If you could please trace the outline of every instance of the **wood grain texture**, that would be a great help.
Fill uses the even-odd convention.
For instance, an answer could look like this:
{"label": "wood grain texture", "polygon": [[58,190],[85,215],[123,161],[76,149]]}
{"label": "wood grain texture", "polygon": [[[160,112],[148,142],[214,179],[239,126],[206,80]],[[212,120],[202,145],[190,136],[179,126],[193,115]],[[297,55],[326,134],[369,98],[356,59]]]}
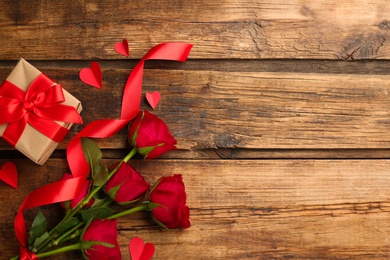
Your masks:
{"label": "wood grain texture", "polygon": [[[191,228],[186,230],[162,230],[154,224],[147,213],[136,214],[119,220],[119,242],[124,259],[129,259],[128,242],[135,234],[156,245],[156,259],[390,259],[390,200],[390,136],[389,90],[390,86],[390,6],[386,0],[307,1],[224,0],[220,1],[194,0],[140,1],[111,0],[83,1],[42,1],[0,0],[0,79],[5,79],[21,56],[26,59],[82,101],[84,124],[103,118],[119,118],[123,87],[129,73],[143,55],[154,45],[166,41],[183,41],[195,44],[186,63],[155,61],[146,63],[143,92],[160,91],[162,99],[154,113],[164,119],[179,142],[179,151],[170,152],[157,160],[145,161],[137,157],[131,163],[152,183],[162,175],[183,174],[191,210]],[[0,259],[7,259],[18,252],[19,245],[14,234],[13,219],[25,196],[38,187],[58,180],[67,170],[65,149],[67,144],[84,126],[75,124],[63,142],[44,166],[35,165],[0,139],[0,166],[10,160],[16,163],[19,173],[19,187],[16,191],[0,181]],[[115,137],[96,141],[103,150],[105,164],[110,164],[128,153],[125,128]],[[103,70],[103,90],[92,88],[80,82],[77,74],[93,60],[99,60]],[[58,204],[40,208],[53,226],[63,215]],[[124,38],[129,40],[131,58],[127,59],[114,52],[114,44]],[[49,258],[59,260],[81,260],[81,253],[75,252]],[[29,227],[37,209],[24,213]],[[150,109],[142,95],[141,109]]]}
{"label": "wood grain texture", "polygon": [[[389,104],[390,75],[366,75],[344,74],[245,72],[196,71],[190,70],[154,70],[145,70],[143,92],[157,91],[161,92],[161,102],[154,112],[166,121],[172,132],[178,139],[180,149],[189,150],[228,148],[269,149],[348,149],[376,148],[385,149],[390,148],[390,137],[387,133],[390,127],[388,103]],[[108,118],[119,118],[123,85],[130,71],[123,69],[110,69],[104,70],[103,90],[94,89],[78,80],[78,69],[46,69],[46,73],[59,82],[82,102],[84,108],[82,115],[85,124],[97,119]],[[101,148],[127,148],[126,130],[116,137],[100,141]],[[83,127],[79,125],[73,128],[61,148],[65,148],[66,143]],[[10,147],[5,142],[1,141],[1,148]],[[143,97],[143,109],[149,109]]]}
{"label": "wood grain texture", "polygon": [[[183,174],[191,213],[191,229],[185,230],[163,231],[154,224],[146,214],[138,214],[120,219],[119,224],[120,235],[119,240],[123,253],[123,259],[128,259],[127,245],[130,238],[135,235],[156,244],[156,259],[234,259],[285,258],[322,258],[345,259],[353,257],[385,259],[390,253],[388,234],[390,230],[389,217],[390,206],[389,197],[390,178],[388,172],[390,165],[388,160],[218,160],[209,161],[189,160],[164,160],[150,161],[136,160],[131,163],[149,182],[154,182],[162,175],[177,173]],[[60,178],[66,165],[64,160],[51,159],[42,168],[28,161],[16,161],[22,177],[19,190],[14,190],[1,184],[0,195],[0,207],[10,209],[1,213],[0,224],[2,235],[0,246],[3,256],[17,252],[17,244],[12,233],[12,219],[17,209],[17,203],[9,205],[9,200],[21,202],[25,194],[36,187]],[[59,207],[48,206],[42,210],[46,215],[60,217]],[[57,257],[53,259],[79,259],[80,255],[76,253]],[[31,222],[32,212],[26,216]]]}
{"label": "wood grain texture", "polygon": [[364,0],[339,2],[335,0],[323,1],[311,1],[301,0],[272,2],[261,0],[226,0],[215,2],[205,0],[189,1],[118,1],[114,0],[87,2],[61,0],[53,2],[41,1],[28,2],[3,0],[0,4],[0,37],[5,39],[0,50],[0,59],[17,59],[22,56],[27,59],[115,59],[119,58],[113,48],[114,44],[124,38],[129,40],[132,58],[140,58],[153,45],[166,41],[186,41],[196,44],[190,58],[249,59],[267,58],[322,59],[389,59],[390,55],[389,32],[390,24],[388,15],[390,8],[386,0],[376,0],[368,2]]}

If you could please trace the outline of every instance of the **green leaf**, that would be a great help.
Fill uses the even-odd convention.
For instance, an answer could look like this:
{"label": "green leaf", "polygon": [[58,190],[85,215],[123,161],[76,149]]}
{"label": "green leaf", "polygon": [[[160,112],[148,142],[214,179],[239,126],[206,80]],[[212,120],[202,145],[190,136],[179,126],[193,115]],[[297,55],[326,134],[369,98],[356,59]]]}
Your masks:
{"label": "green leaf", "polygon": [[32,224],[32,226],[29,232],[30,236],[29,241],[28,241],[30,246],[32,246],[35,244],[35,240],[40,237],[46,232],[47,222],[45,217],[40,210],[39,210]]}
{"label": "green leaf", "polygon": [[104,219],[110,216],[115,212],[113,209],[106,207],[99,207],[97,208],[91,208],[86,210],[80,211],[83,221],[87,223],[88,222],[92,219],[98,218],[103,219]]}
{"label": "green leaf", "polygon": [[161,227],[168,230],[168,228],[161,222],[156,219],[152,216],[153,221]]}
{"label": "green leaf", "polygon": [[123,184],[120,184],[110,189],[107,193],[107,194],[111,199],[115,200],[115,198],[116,194],[122,185]]}
{"label": "green leaf", "polygon": [[102,245],[109,248],[113,248],[116,246],[113,244],[101,241],[93,241],[83,240],[81,246],[83,250],[84,251],[96,245]]}
{"label": "green leaf", "polygon": [[94,201],[92,205],[91,204],[91,208],[96,207],[98,207],[104,203],[105,203],[105,202],[107,199],[107,197],[103,198],[98,198],[94,197]]}
{"label": "green leaf", "polygon": [[149,191],[149,196],[150,194],[157,186],[164,177],[161,177],[158,181],[154,183],[152,187],[151,187]]}
{"label": "green leaf", "polygon": [[164,205],[152,202],[148,202],[147,205],[148,206],[146,210],[149,211],[151,211],[155,208],[161,206],[165,208],[166,208]]}
{"label": "green leaf", "polygon": [[130,144],[134,147],[136,147],[136,141],[138,134],[138,130],[139,126],[138,125],[137,129],[133,135],[131,139],[131,143]]}
{"label": "green leaf", "polygon": [[43,242],[48,238],[49,238],[49,233],[47,232],[46,231],[43,235],[37,238],[36,239],[34,243],[34,247],[36,248]]}
{"label": "green leaf", "polygon": [[82,254],[84,260],[91,260],[86,256],[85,251],[85,250],[81,250]]}
{"label": "green leaf", "polygon": [[70,201],[66,201],[64,202],[63,203],[64,207],[66,211],[71,210],[70,203]]}
{"label": "green leaf", "polygon": [[92,176],[94,176],[96,169],[100,169],[100,161],[102,158],[102,153],[100,149],[96,144],[96,143],[91,140],[87,138],[81,138],[82,146],[85,157],[89,164]]}
{"label": "green leaf", "polygon": [[93,218],[90,218],[86,223],[85,221],[86,225],[85,223],[84,227],[81,232],[80,237],[80,239],[81,241],[86,231],[93,220]]}
{"label": "green leaf", "polygon": [[143,111],[141,119],[138,125],[136,130],[133,135],[131,140],[131,144],[133,147],[137,147],[136,140],[138,136],[138,132],[141,124],[143,120],[145,114]]}
{"label": "green leaf", "polygon": [[63,233],[68,230],[80,223],[80,221],[77,217],[73,217],[67,220],[57,228],[57,229],[59,233]]}
{"label": "green leaf", "polygon": [[95,170],[92,176],[93,181],[93,185],[96,186],[101,186],[105,184],[108,179],[108,168],[104,165],[100,165],[99,163],[99,166],[95,167]]}
{"label": "green leaf", "polygon": [[153,151],[157,146],[147,146],[149,147],[137,148],[137,152],[142,155],[146,155]]}

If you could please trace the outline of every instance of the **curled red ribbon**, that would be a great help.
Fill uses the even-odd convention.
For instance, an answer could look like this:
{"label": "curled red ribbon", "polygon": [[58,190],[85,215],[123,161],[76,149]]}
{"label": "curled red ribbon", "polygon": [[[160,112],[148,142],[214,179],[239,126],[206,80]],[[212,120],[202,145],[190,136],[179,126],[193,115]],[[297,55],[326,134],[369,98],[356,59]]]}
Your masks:
{"label": "curled red ribbon", "polygon": [[32,252],[28,250],[24,247],[20,247],[20,253],[19,251],[20,256],[19,260],[35,260],[39,258]]}
{"label": "curled red ribbon", "polygon": [[[32,192],[26,197],[15,218],[14,226],[16,235],[21,245],[21,248],[26,248],[27,244],[27,239],[26,228],[23,213],[27,209],[40,206],[70,200],[76,197],[80,192],[82,185],[88,176],[90,171],[88,163],[84,156],[81,144],[81,137],[98,138],[109,138],[129,123],[139,112],[142,88],[142,80],[145,60],[171,60],[183,62],[186,61],[193,44],[181,43],[163,43],[154,47],[148,51],[131,72],[125,85],[122,102],[122,107],[120,119],[107,119],[97,120],[90,123],[75,137],[69,143],[67,149],[67,155],[68,163],[74,178],[46,185]],[[27,256],[21,256],[28,260]],[[25,250],[22,252],[29,252]]]}
{"label": "curled red ribbon", "polygon": [[45,75],[41,73],[30,85],[26,92],[10,82],[6,80],[0,87],[0,124],[9,124],[1,137],[15,147],[28,123],[43,134],[56,142],[60,142],[69,130],[53,121],[58,121],[70,123],[82,123],[81,118],[77,111],[74,107],[61,104],[65,99],[61,85],[56,84]]}

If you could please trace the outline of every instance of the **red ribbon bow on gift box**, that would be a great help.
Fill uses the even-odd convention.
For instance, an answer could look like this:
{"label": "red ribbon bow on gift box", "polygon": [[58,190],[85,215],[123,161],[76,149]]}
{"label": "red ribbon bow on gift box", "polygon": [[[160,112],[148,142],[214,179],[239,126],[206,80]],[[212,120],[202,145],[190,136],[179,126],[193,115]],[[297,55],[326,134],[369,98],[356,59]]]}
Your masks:
{"label": "red ribbon bow on gift box", "polygon": [[61,85],[55,83],[42,73],[31,83],[26,92],[25,92],[7,80],[0,86],[0,124],[8,124],[8,125],[2,136],[6,141],[15,146],[27,125],[29,124],[43,134],[56,142],[60,142],[69,130],[53,121],[58,121],[70,123],[82,123],[82,119],[74,107],[60,104],[65,100]]}

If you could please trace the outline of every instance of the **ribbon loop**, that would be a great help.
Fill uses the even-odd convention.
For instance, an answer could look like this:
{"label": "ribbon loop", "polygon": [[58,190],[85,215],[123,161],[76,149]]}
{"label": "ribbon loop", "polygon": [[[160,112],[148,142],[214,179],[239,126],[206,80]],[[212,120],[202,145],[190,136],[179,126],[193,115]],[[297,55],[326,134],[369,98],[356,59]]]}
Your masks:
{"label": "ribbon loop", "polygon": [[[35,128],[43,134],[56,142],[60,142],[68,130],[53,121],[58,121],[70,123],[82,123],[81,117],[74,107],[60,104],[65,101],[65,99],[61,85],[55,83],[45,75],[41,73],[30,85],[26,92],[25,92],[7,80],[0,86],[0,113],[1,115],[0,124],[9,124],[3,134],[3,138],[8,141],[11,145],[15,146],[22,134],[25,128],[28,124]],[[17,131],[13,130],[18,127]]]}

